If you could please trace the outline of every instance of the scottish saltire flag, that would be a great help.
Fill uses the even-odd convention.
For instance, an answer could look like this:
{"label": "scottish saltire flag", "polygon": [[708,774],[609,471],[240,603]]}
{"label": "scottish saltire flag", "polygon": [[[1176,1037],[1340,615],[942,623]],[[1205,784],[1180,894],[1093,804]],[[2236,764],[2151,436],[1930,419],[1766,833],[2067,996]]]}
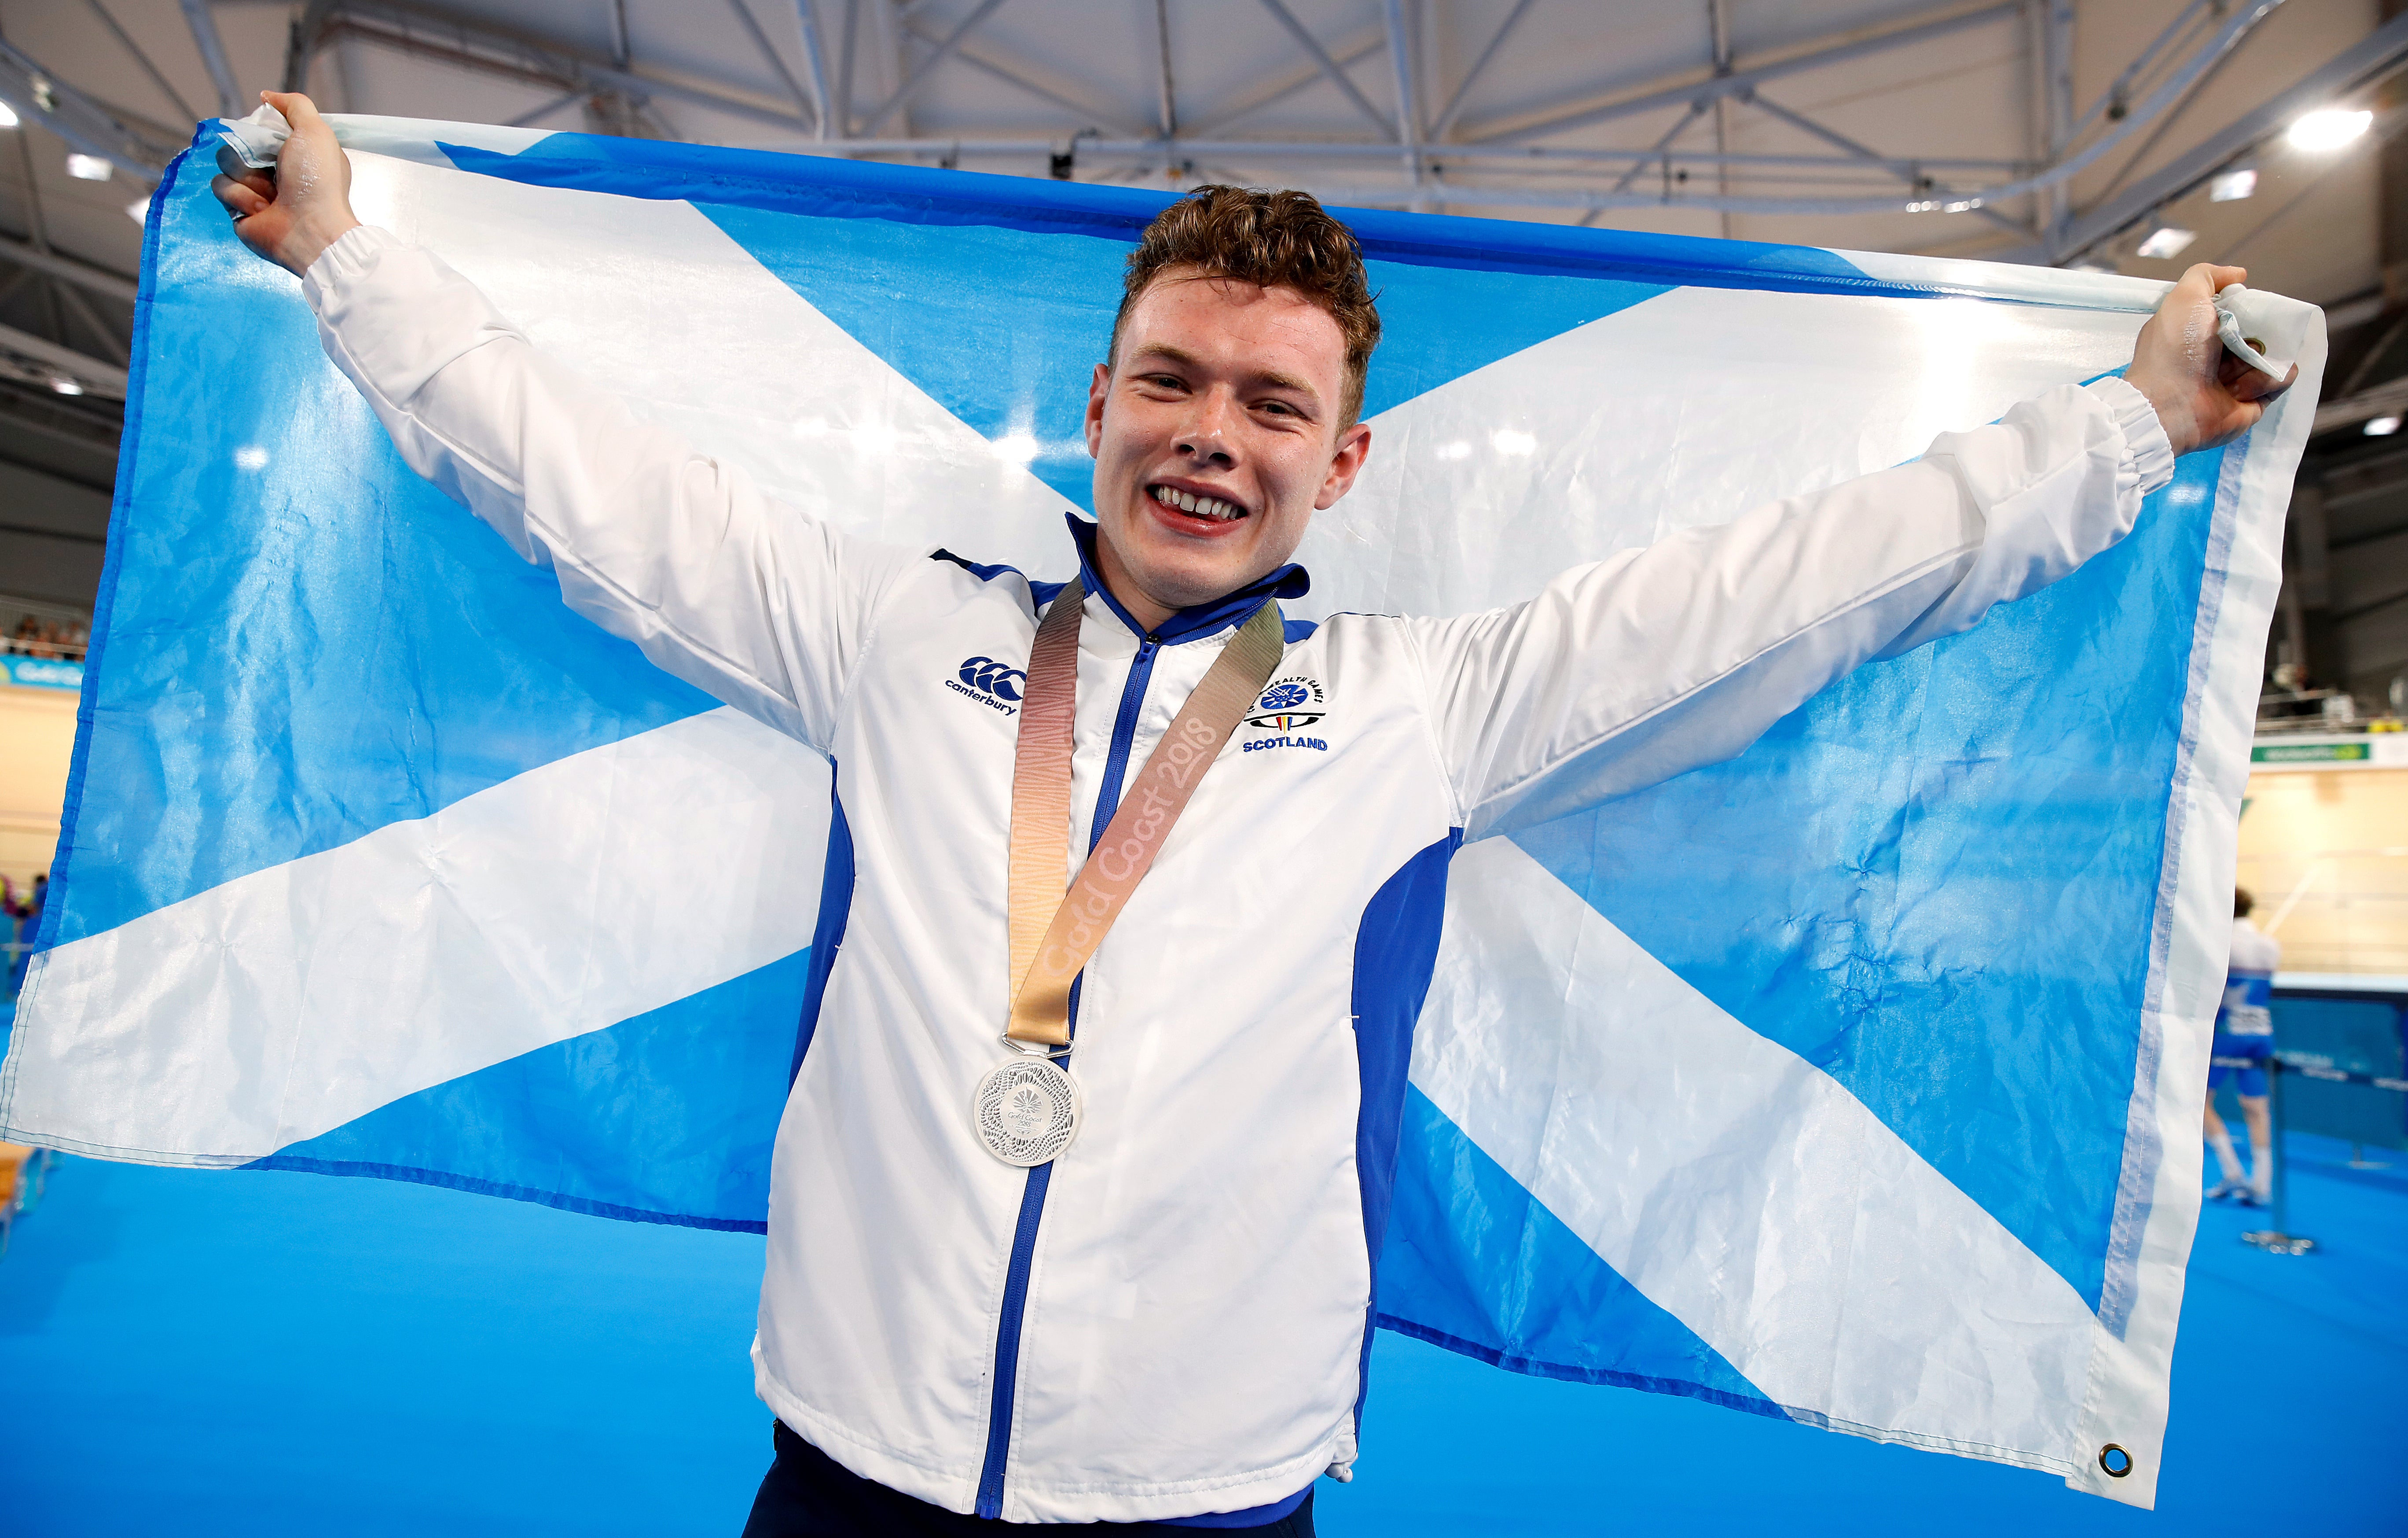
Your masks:
{"label": "scottish saltire flag", "polygon": [[[1868,668],[1804,706],[1738,760],[1463,849],[1413,1056],[1403,1162],[1381,1280],[1383,1324],[1521,1372],[1676,1393],[1874,1437],[2034,1467],[2139,1505],[2152,1500],[2183,1274],[2199,1201],[2199,1112],[2227,941],[2236,818],[2286,499],[2324,356],[2319,318],[2269,299],[2305,336],[2300,386],[2242,443],[2186,459],[2121,547],[1969,633]],[[295,281],[243,252],[208,191],[208,151],[171,169],[148,224],[135,385],[57,880],[0,1084],[0,1135],[112,1158],[384,1175],[641,1220],[755,1229],[796,1039],[827,841],[827,766],[566,611],[552,582],[408,470],[320,347]],[[1080,415],[1131,243],[1163,194],[627,140],[390,120],[335,120],[356,157],[360,213],[440,252],[558,358],[796,503],[835,510],[859,532],[1068,576],[1061,514],[1088,501]],[[1408,215],[1356,215],[1388,330],[1369,377],[1370,468],[1300,551],[1315,586],[1295,611],[1456,612],[1520,599],[1561,568],[1901,461],[2045,388],[2119,368],[2159,285],[2093,275]],[[1268,824],[1262,859],[1311,859]]]}

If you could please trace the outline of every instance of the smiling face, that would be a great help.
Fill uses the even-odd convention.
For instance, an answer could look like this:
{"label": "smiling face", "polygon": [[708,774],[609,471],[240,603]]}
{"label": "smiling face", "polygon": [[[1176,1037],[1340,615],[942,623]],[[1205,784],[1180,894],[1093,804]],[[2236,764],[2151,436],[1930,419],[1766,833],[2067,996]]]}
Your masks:
{"label": "smiling face", "polygon": [[1290,559],[1315,510],[1331,506],[1349,490],[1369,452],[1369,426],[1346,424],[1345,338],[1332,315],[1297,291],[1173,269],[1158,276],[1129,309],[1114,359],[1096,369],[1086,418],[1087,443],[1094,460],[1100,574],[1131,614],[1151,630],[1176,611],[1218,598],[1268,574]]}

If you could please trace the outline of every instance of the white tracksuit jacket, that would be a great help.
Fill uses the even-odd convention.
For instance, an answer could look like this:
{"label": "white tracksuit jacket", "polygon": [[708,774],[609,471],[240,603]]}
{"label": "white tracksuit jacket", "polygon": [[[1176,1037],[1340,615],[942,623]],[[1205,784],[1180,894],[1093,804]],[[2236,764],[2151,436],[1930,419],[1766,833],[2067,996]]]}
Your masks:
{"label": "white tracksuit jacket", "polygon": [[[1060,1160],[1030,1172],[996,1162],[972,1134],[972,1086],[999,1061],[1007,999],[1006,850],[1020,669],[1054,582],[842,536],[566,374],[436,256],[366,227],[344,236],[306,276],[327,352],[366,395],[407,461],[557,576],[566,602],[682,678],[831,757],[838,799],[799,1068],[776,1142],[756,1362],[758,1393],[791,1429],[856,1473],[943,1507],[1023,1521],[1156,1520],[1276,1503],[1351,1462],[1412,1032],[1433,964],[1448,856],[1458,842],[1526,826],[1740,753],[1781,716],[1860,663],[1963,628],[2117,541],[2173,461],[2145,398],[2119,380],[2050,391],[1989,427],[1940,437],[1924,459],[1567,571],[1516,607],[1441,621],[1358,614],[1296,624],[1261,718],[1239,728],[1082,981],[1075,1022],[1086,1123]],[[1302,592],[1297,569],[1142,635],[1088,567],[1078,671],[1073,850],[1087,841],[1255,597]]]}

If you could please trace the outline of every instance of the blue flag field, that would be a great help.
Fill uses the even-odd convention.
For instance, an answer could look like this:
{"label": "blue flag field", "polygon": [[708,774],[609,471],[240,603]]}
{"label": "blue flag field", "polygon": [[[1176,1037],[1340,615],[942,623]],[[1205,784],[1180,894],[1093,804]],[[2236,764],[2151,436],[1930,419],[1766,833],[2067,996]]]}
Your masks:
{"label": "blue flag field", "polygon": [[[2153,1502],[2185,1268],[2199,1211],[2200,1101],[2229,928],[2235,831],[2288,496],[2324,363],[2321,317],[2268,296],[2307,334],[2299,383],[2243,441],[2185,459],[2123,545],[1967,633],[1858,670],[1728,762],[1601,805],[1555,805],[1455,855],[1437,968],[1415,1035],[1401,1169],[1378,1284],[1382,1324],[1516,1372],[1656,1391],[2044,1472],[2125,1502]],[[422,1181],[632,1220],[758,1229],[831,850],[828,767],[808,750],[677,681],[561,606],[555,583],[408,467],[321,347],[297,281],[243,251],[208,191],[215,139],[176,162],[150,208],[126,435],[54,889],[0,1074],[0,1136],[108,1158]],[[1068,578],[1062,515],[1089,502],[1081,416],[1131,246],[1166,194],[626,139],[341,117],[361,216],[438,252],[552,354],[770,490],[860,533]],[[2109,276],[1405,214],[1354,213],[1386,328],[1369,380],[1369,468],[1298,551],[1313,586],[1288,612],[1460,613],[1523,599],[1561,568],[1903,461],[2047,388],[2120,369],[2163,286]],[[1270,819],[1262,861],[1313,858]]]}

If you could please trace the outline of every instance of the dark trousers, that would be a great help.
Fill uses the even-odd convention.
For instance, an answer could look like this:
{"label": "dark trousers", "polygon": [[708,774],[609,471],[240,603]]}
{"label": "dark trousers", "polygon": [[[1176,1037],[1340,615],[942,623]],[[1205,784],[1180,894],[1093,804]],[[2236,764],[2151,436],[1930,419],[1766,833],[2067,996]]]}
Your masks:
{"label": "dark trousers", "polygon": [[[774,1463],[762,1483],[742,1538],[953,1538],[956,1535],[994,1538],[1011,1531],[1065,1532],[1068,1528],[1052,1525],[1009,1523],[956,1514],[917,1500],[849,1472],[779,1421],[773,1430]],[[1229,1530],[1196,1529],[1152,1522],[1078,1524],[1077,1532],[1146,1534],[1163,1538],[1208,1538]],[[1313,1538],[1311,1494],[1289,1516],[1270,1525],[1237,1531],[1261,1538]]]}

